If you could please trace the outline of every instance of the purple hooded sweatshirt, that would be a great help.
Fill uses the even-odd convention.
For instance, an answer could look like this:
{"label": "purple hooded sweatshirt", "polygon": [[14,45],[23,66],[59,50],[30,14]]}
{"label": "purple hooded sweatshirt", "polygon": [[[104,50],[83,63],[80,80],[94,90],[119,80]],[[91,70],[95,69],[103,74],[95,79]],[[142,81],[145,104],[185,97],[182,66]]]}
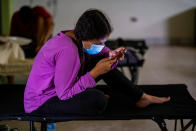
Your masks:
{"label": "purple hooded sweatshirt", "polygon": [[[82,64],[84,64],[85,60],[80,63],[80,59],[77,46],[73,42],[71,38],[66,35],[64,30],[49,40],[41,49],[35,58],[33,66],[26,85],[24,96],[24,107],[26,113],[30,113],[37,109],[49,99],[57,95],[60,100],[66,100],[73,97],[75,95],[80,93],[84,91],[88,88],[92,88],[96,86],[96,83],[92,76],[88,72],[82,76],[78,78],[78,73]],[[98,54],[101,55],[108,56],[109,52],[110,48],[104,47],[102,51]],[[115,63],[112,67],[112,70],[116,65]]]}

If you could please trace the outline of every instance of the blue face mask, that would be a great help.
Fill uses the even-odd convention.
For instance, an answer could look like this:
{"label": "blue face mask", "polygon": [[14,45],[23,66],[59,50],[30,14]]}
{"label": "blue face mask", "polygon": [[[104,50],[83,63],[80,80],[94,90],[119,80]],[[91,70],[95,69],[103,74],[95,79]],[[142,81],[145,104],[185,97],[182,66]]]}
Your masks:
{"label": "blue face mask", "polygon": [[93,55],[97,54],[101,52],[105,45],[104,44],[107,40],[108,39],[104,39],[100,41],[102,44],[103,45],[99,45],[93,44],[91,45],[90,49],[88,49],[83,46],[84,53],[85,52],[89,54],[89,55]]}
{"label": "blue face mask", "polygon": [[88,49],[83,46],[83,48],[84,52],[88,53],[90,55],[94,55],[100,53],[104,47],[104,45],[100,45],[92,44],[90,48],[91,49]]}

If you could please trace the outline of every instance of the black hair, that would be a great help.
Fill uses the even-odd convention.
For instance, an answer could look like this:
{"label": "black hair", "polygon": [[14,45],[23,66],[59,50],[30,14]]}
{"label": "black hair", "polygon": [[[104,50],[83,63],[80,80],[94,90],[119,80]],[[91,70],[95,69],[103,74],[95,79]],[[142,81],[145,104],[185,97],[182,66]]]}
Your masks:
{"label": "black hair", "polygon": [[[75,42],[78,48],[78,50],[80,57],[81,62],[84,54],[82,47],[82,41],[97,39],[99,39],[103,38],[107,35],[108,35],[112,32],[112,28],[108,20],[104,14],[100,11],[96,9],[90,9],[86,11],[85,11],[79,18],[77,22],[75,27],[74,32],[76,38],[76,42]],[[90,61],[87,55],[85,53],[86,63],[87,66]],[[79,74],[80,75],[82,75],[83,74],[85,69],[80,69]],[[82,66],[81,68],[83,68]]]}
{"label": "black hair", "polygon": [[34,18],[33,15],[33,11],[31,7],[27,6],[24,6],[20,8],[19,12],[19,16],[20,20],[24,23],[32,23]]}
{"label": "black hair", "polygon": [[85,11],[80,17],[77,22],[75,27],[74,32],[75,35],[77,40],[81,41],[85,40],[100,39],[108,35],[112,32],[112,29],[110,24],[108,20],[104,14],[100,11],[96,9],[90,9],[86,11]]}

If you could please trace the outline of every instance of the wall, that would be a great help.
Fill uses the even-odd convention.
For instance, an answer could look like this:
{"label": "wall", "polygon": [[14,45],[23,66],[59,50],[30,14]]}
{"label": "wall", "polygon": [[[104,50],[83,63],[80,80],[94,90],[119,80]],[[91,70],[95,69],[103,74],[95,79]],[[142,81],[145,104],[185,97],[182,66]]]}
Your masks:
{"label": "wall", "polygon": [[173,16],[167,20],[167,32],[169,43],[175,44],[192,43],[190,42],[195,40],[194,39],[196,36],[195,32],[196,20],[196,8],[192,8],[174,16]]}
{"label": "wall", "polygon": [[[106,13],[109,18],[114,29],[113,33],[112,33],[110,38],[113,39],[120,37],[128,39],[135,38],[133,39],[138,39],[142,38],[146,39],[148,43],[152,43],[163,44],[168,43],[170,37],[168,33],[168,20],[175,16],[187,11],[195,7],[196,7],[196,0],[57,0],[57,6],[55,11],[53,10],[55,7],[49,5],[55,1],[51,0],[29,0],[31,1],[25,0],[14,0],[14,10],[18,10],[22,5],[28,4],[32,6],[40,4],[46,7],[48,11],[52,13],[56,13],[54,20],[55,24],[54,34],[55,34],[62,30],[67,29],[72,29],[76,23],[77,19],[86,9],[93,8],[101,9],[102,11]],[[179,33],[177,37],[186,37],[188,42],[192,42],[193,35],[187,38],[186,33]],[[131,17],[137,18],[136,22],[131,21]],[[193,26],[194,23],[189,22],[190,26]],[[186,26],[186,21],[184,24],[179,26]],[[188,32],[194,32],[189,29]]]}
{"label": "wall", "polygon": [[0,0],[1,11],[0,14],[1,12],[0,18],[1,16],[1,21],[0,25],[1,27],[1,31],[0,31],[2,35],[7,35],[9,34],[10,26],[11,19],[13,12],[13,0]]}

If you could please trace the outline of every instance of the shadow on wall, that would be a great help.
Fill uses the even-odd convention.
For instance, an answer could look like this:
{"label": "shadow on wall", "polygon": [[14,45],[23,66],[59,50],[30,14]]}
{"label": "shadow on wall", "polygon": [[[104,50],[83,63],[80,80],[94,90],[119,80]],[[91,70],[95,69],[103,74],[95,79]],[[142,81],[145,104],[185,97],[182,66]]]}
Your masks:
{"label": "shadow on wall", "polygon": [[186,11],[176,15],[168,19],[167,25],[168,29],[168,43],[174,45],[192,45],[196,46],[196,8],[193,8]]}

